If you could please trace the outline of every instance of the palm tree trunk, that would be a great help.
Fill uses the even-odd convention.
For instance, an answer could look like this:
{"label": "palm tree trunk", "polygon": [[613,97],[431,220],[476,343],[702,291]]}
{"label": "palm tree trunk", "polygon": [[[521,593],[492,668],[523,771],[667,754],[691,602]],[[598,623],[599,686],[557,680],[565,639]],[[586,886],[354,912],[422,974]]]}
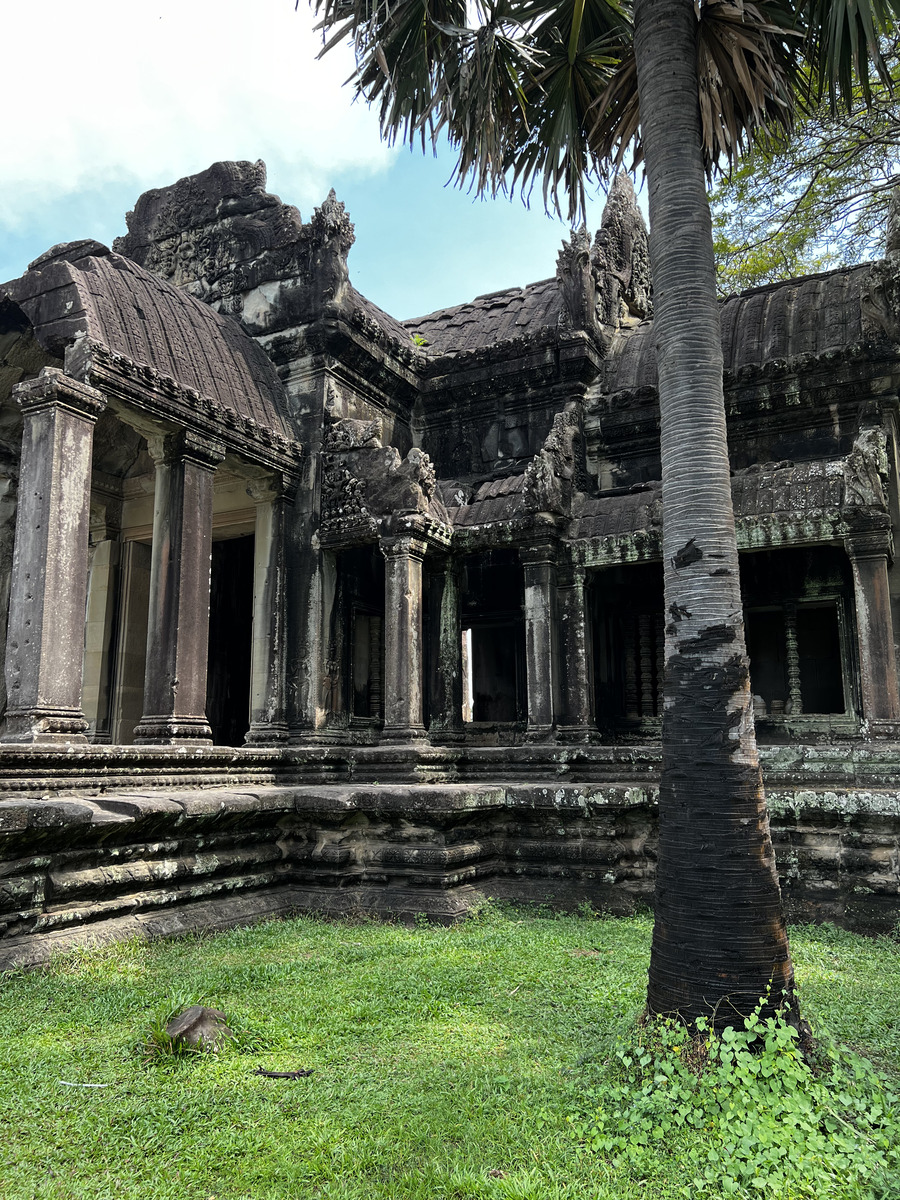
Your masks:
{"label": "palm tree trunk", "polygon": [[649,187],[650,241],[659,378],[663,488],[663,540],[666,622],[666,676],[655,924],[649,976],[648,1009],[656,1013],[680,1012],[688,1020],[715,1010],[720,1025],[750,1011],[772,982],[772,1008],[793,994],[793,975],[767,818],[753,724],[729,470],[723,393],[721,339],[710,219],[700,145],[694,0],[635,0],[634,18],[642,133]]}

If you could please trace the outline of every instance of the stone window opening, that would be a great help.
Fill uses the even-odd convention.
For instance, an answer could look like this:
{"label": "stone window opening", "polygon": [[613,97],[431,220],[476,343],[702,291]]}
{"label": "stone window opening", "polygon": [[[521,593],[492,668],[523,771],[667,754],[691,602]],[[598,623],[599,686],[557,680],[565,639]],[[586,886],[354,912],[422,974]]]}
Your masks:
{"label": "stone window opening", "polygon": [[326,673],[334,684],[329,693],[329,724],[365,730],[380,727],[384,719],[385,640],[385,580],[383,556],[374,545],[347,548],[337,554],[336,598]]}
{"label": "stone window opening", "polygon": [[808,601],[788,602],[783,605],[749,609],[745,612],[745,628],[756,719],[778,720],[784,717],[842,715],[852,712],[847,681],[845,639],[846,616],[841,596]]}

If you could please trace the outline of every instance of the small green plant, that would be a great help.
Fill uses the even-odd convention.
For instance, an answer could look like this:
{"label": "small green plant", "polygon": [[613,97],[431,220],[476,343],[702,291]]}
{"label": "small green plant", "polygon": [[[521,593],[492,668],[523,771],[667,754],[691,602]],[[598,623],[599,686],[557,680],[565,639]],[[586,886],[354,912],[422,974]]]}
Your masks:
{"label": "small green plant", "polygon": [[694,1032],[675,1019],[648,1020],[613,1050],[613,1076],[592,1091],[593,1113],[570,1121],[585,1148],[609,1158],[616,1167],[646,1174],[662,1169],[685,1180],[681,1195],[695,1197],[791,1196],[792,1200],[900,1195],[872,1189],[875,1180],[900,1179],[900,1098],[866,1060],[823,1039],[809,1062],[799,1048],[797,1030],[781,1017],[762,1017],[764,1000],[739,1028],[726,1028],[719,1034],[701,1017]]}
{"label": "small green plant", "polygon": [[427,339],[421,333],[412,333],[411,338],[414,345],[418,347],[424,347],[428,345]]}

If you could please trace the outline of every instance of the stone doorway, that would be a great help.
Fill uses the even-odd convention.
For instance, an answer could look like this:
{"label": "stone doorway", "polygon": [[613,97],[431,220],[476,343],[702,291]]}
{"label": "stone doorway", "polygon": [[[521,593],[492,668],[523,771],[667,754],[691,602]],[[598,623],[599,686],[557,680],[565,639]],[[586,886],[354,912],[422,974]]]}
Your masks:
{"label": "stone doorway", "polygon": [[241,746],[250,725],[250,697],[253,608],[254,536],[250,535],[213,541],[211,566],[209,644],[207,684],[207,719],[212,730],[214,745]]}

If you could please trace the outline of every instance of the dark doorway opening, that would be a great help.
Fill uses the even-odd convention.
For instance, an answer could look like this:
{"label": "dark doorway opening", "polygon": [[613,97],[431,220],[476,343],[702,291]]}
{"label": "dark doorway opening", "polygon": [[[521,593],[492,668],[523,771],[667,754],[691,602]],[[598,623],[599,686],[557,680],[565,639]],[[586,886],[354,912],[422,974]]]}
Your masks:
{"label": "dark doorway opening", "polygon": [[[376,546],[364,546],[342,551],[338,560],[338,600],[332,636],[331,658],[335,663],[347,661],[349,666],[343,694],[333,694],[331,706],[333,716],[347,709],[351,723],[377,724],[383,720],[384,640],[384,558]],[[345,655],[342,646],[349,643],[349,655]]]}
{"label": "dark doorway opening", "polygon": [[464,558],[461,582],[461,613],[463,636],[463,704],[464,720],[473,722],[505,724],[525,721],[527,713],[527,695],[525,669],[525,636],[523,611],[524,583],[522,566],[515,551],[497,550]]}
{"label": "dark doorway opening", "polygon": [[213,542],[211,568],[209,644],[207,687],[207,715],[216,745],[241,746],[250,724],[251,654],[252,644],[254,551],[254,535]]}
{"label": "dark doorway opening", "polygon": [[595,700],[598,723],[607,731],[658,733],[663,704],[664,650],[663,587],[662,568],[659,563],[604,568],[596,573],[590,593],[593,621]]}

